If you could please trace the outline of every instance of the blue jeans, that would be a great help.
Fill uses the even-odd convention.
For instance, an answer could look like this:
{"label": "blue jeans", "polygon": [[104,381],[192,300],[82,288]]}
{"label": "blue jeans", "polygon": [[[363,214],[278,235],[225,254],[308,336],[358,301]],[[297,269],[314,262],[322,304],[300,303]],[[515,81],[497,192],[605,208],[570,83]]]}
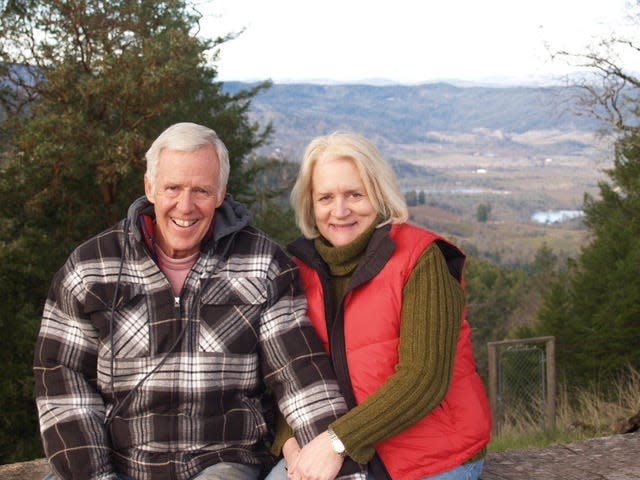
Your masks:
{"label": "blue jeans", "polygon": [[257,480],[260,473],[260,467],[256,465],[227,462],[223,462],[210,466],[195,476],[190,480]]}
{"label": "blue jeans", "polygon": [[[260,467],[256,465],[244,464],[229,462],[222,462],[208,467],[194,476],[191,480],[257,480],[260,472]],[[57,478],[52,472],[45,476],[43,480],[57,480]],[[129,477],[118,473],[118,480],[134,480]]]}
{"label": "blue jeans", "polygon": [[[431,476],[425,477],[421,480],[477,480],[481,473],[484,464],[484,460],[479,460],[479,461],[464,464],[447,471]],[[369,472],[365,480],[374,480],[376,479]]]}
{"label": "blue jeans", "polygon": [[283,457],[272,469],[264,480],[287,480],[286,460]]}
{"label": "blue jeans", "polygon": [[[425,477],[421,480],[478,480],[484,464],[484,460],[480,460],[475,462],[464,464],[442,473],[435,475],[436,476]],[[286,462],[283,458],[273,468],[268,475],[265,480],[287,480]],[[367,474],[366,480],[376,480],[369,471]]]}
{"label": "blue jeans", "polygon": [[[45,480],[59,480],[59,476],[58,478],[54,473],[49,473],[42,479]],[[121,474],[117,474],[117,476],[118,480],[133,480],[132,478],[125,476]]]}

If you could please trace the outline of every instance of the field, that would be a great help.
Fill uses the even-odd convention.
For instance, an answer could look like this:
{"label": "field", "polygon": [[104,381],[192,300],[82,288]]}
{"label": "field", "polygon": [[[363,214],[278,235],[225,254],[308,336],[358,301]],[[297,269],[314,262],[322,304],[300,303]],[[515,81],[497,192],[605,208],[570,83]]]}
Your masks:
{"label": "field", "polygon": [[[447,138],[447,143],[425,144],[395,149],[396,157],[428,173],[424,175],[399,174],[404,191],[425,192],[425,203],[410,208],[412,220],[442,233],[470,251],[507,265],[517,265],[530,262],[539,248],[544,245],[550,247],[560,258],[575,257],[586,241],[588,233],[580,218],[554,223],[539,223],[532,220],[533,213],[562,210],[581,211],[585,192],[598,197],[598,182],[607,179],[602,169],[611,165],[612,149],[610,145],[592,138],[587,147],[577,148],[575,152],[553,153],[554,143],[545,151],[545,140],[552,138],[551,134],[529,132],[524,138],[519,138],[517,149],[503,141],[492,145],[487,137],[460,136]],[[478,206],[483,204],[491,208],[487,221],[478,221]],[[585,142],[585,133],[575,133],[575,142]],[[535,154],[528,154],[525,141],[529,142]]]}

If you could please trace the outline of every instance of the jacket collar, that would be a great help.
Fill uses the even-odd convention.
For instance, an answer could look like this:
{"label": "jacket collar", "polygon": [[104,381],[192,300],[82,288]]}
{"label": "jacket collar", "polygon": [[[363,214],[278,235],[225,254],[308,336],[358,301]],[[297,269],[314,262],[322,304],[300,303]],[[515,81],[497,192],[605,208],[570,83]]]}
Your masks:
{"label": "jacket collar", "polygon": [[[355,271],[352,277],[349,288],[354,288],[364,283],[372,278],[380,272],[394,251],[397,243],[391,238],[390,233],[392,226],[388,224],[375,230],[366,249],[363,257]],[[307,239],[303,237],[299,237],[288,245],[289,252],[303,262],[318,272],[321,277],[328,278],[329,271],[327,266],[316,250],[313,244],[313,240]]]}

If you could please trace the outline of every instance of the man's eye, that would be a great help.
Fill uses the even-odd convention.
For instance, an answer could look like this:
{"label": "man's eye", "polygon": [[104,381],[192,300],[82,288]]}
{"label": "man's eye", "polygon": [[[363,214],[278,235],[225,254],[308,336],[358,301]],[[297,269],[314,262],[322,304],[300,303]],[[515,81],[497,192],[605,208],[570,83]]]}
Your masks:
{"label": "man's eye", "polygon": [[195,196],[196,195],[200,198],[207,198],[213,195],[213,191],[209,189],[205,188],[198,188],[194,189]]}

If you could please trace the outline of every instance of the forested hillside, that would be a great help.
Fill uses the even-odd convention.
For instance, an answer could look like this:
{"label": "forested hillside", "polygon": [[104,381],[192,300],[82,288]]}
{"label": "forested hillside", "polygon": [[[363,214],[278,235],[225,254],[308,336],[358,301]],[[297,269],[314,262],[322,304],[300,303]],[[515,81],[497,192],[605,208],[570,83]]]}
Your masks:
{"label": "forested hillside", "polygon": [[[580,89],[565,87],[512,87],[508,88],[462,87],[441,83],[410,86],[276,84],[255,96],[249,110],[250,117],[258,123],[272,122],[272,140],[258,151],[262,154],[297,162],[310,138],[336,130],[354,130],[371,138],[393,165],[405,191],[423,192],[423,203],[432,205],[435,216],[425,215],[424,208],[415,208],[413,218],[454,238],[482,257],[510,266],[531,263],[538,248],[548,245],[563,258],[576,255],[584,239],[584,231],[579,221],[552,225],[537,224],[530,219],[538,211],[580,210],[584,193],[596,193],[598,181],[603,178],[601,169],[610,163],[613,155],[611,144],[596,135],[598,123],[592,117],[577,115]],[[480,223],[477,217],[478,207],[489,208],[491,213]],[[241,83],[226,83],[224,89],[232,92],[249,85]]]}
{"label": "forested hillside", "polygon": [[[555,153],[567,153],[585,148],[587,142],[566,135],[573,132],[593,132],[597,125],[591,117],[575,115],[578,91],[572,88],[558,87],[533,88],[529,87],[490,88],[486,87],[458,87],[443,82],[413,86],[329,85],[299,84],[277,84],[255,97],[251,107],[251,117],[261,121],[272,121],[275,127],[271,151],[276,150],[297,159],[304,145],[313,137],[338,129],[350,129],[355,130],[377,141],[381,148],[393,155],[396,146],[429,143],[442,143],[462,146],[470,139],[460,134],[471,135],[476,145],[490,145],[533,153],[550,150],[548,145],[525,144],[517,137],[527,132],[564,132],[564,136],[552,140],[552,148]],[[225,83],[225,89],[231,92],[248,87],[245,83]]]}

